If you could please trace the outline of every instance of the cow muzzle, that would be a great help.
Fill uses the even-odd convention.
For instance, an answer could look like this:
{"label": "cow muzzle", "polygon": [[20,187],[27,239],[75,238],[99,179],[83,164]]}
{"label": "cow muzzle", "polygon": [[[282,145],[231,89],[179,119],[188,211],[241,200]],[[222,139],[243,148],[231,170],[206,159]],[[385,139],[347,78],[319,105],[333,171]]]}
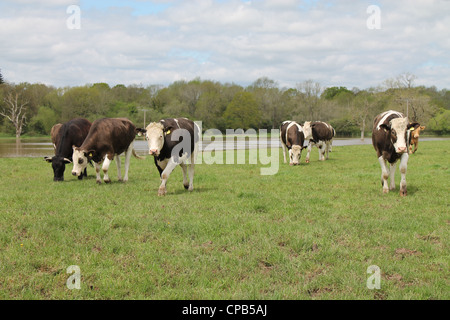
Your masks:
{"label": "cow muzzle", "polygon": [[149,154],[154,156],[158,156],[159,154],[158,150],[156,149],[151,149],[150,151],[149,149]]}
{"label": "cow muzzle", "polygon": [[398,147],[397,149],[397,153],[406,153],[407,151],[407,147]]}

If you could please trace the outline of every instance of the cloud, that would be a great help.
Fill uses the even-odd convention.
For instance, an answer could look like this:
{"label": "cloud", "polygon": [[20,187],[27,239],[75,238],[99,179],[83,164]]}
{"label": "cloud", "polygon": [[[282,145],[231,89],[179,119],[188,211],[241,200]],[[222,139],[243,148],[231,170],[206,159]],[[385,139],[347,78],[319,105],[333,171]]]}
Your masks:
{"label": "cloud", "polygon": [[[434,85],[440,88],[450,88],[449,70],[450,28],[450,1],[389,1],[261,0],[243,1],[239,0],[149,1],[79,1],[81,12],[81,30],[69,30],[66,25],[68,15],[65,8],[74,1],[8,1],[0,5],[0,24],[9,27],[0,29],[2,72],[8,81],[42,82],[57,86],[80,85],[102,81],[113,84],[169,84],[175,80],[199,77],[224,82],[233,82],[246,85],[263,76],[273,79],[283,86],[293,86],[305,80],[313,79],[325,86],[335,85],[364,88],[379,85],[386,79],[407,71],[417,75],[416,84]],[[381,29],[369,30],[366,24],[369,15],[366,10],[375,1],[381,11]]]}

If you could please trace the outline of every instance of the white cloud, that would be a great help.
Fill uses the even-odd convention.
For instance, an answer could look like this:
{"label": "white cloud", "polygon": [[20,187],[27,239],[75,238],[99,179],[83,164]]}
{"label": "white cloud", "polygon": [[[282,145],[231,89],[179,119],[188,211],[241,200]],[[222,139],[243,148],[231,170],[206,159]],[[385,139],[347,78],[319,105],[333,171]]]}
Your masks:
{"label": "white cloud", "polygon": [[[78,2],[81,6],[81,30],[68,30],[66,26],[68,15],[65,10],[73,1],[8,1],[0,5],[0,24],[7,27],[0,29],[0,66],[5,79],[14,82],[42,82],[57,86],[80,85],[102,81],[113,85],[119,83],[168,84],[180,78],[191,79],[198,76],[204,79],[247,84],[262,76],[267,76],[286,86],[293,86],[305,80],[314,79],[326,86],[333,85],[364,88],[378,85],[385,79],[406,71],[417,75],[416,84],[434,85],[440,88],[450,88],[449,70],[450,34],[450,1],[378,1],[381,11],[381,30],[370,30],[366,27],[367,9],[372,1],[337,1],[261,0],[245,1],[237,0],[219,1],[215,0],[175,1],[127,1],[128,7],[107,8],[104,1],[96,6],[83,7],[83,1]],[[136,13],[146,4],[165,6],[162,11]]]}

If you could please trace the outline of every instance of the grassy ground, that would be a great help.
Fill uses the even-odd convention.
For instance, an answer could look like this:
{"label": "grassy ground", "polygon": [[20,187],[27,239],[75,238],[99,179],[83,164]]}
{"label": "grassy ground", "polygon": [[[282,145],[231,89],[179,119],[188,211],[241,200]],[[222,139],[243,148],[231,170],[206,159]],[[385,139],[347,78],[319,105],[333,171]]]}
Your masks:
{"label": "grassy ground", "polygon": [[[182,186],[181,169],[177,168],[169,179],[167,196],[157,197],[159,177],[151,157],[144,160],[132,159],[129,183],[117,183],[115,163],[111,164],[112,185],[96,185],[93,168],[88,168],[89,178],[80,182],[70,175],[71,165],[66,170],[66,182],[53,183],[51,166],[40,159],[26,158],[0,159],[0,299],[449,299],[449,183],[450,179],[449,160],[450,140],[434,142],[421,142],[418,152],[410,157],[407,176],[408,197],[402,198],[398,195],[399,173],[397,169],[397,190],[383,196],[380,181],[381,170],[372,146],[335,147],[327,162],[319,162],[316,147],[309,165],[303,163],[296,168],[281,163],[277,175],[260,176],[261,165],[197,165],[193,193],[186,192]],[[72,265],[80,266],[81,273],[81,289],[68,290],[66,269]],[[366,268],[376,264],[381,270],[381,289],[369,290],[366,285],[369,275]]]}

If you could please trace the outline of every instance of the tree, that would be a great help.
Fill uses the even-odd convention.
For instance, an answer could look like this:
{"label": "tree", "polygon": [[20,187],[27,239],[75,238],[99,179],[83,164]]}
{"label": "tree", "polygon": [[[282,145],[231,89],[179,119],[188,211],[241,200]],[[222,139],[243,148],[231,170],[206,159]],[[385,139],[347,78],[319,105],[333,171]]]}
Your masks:
{"label": "tree", "polygon": [[14,125],[15,129],[16,138],[20,138],[21,133],[22,134],[26,119],[26,108],[29,103],[30,102],[23,97],[23,93],[20,87],[13,86],[9,86],[6,90],[6,96],[4,97],[4,101],[5,105],[0,113],[0,114],[6,118]]}
{"label": "tree", "polygon": [[238,92],[225,111],[223,116],[226,124],[228,128],[233,129],[242,129],[246,130],[250,128],[258,128],[260,120],[260,116],[257,103],[255,99],[253,94],[249,92]]}
{"label": "tree", "polygon": [[1,72],[1,68],[0,71],[0,85],[4,83],[4,81],[3,76]]}

